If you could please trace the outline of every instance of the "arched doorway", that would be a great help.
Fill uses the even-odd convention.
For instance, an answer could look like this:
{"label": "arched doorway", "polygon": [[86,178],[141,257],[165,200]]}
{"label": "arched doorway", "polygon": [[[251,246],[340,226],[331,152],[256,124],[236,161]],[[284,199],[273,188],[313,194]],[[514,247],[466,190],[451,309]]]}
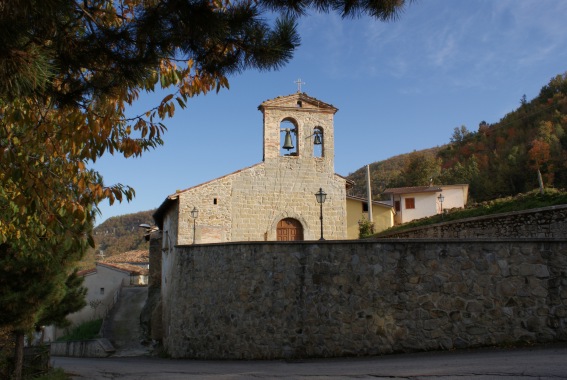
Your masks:
{"label": "arched doorway", "polygon": [[277,241],[299,241],[303,240],[303,228],[301,224],[298,220],[290,218],[286,218],[279,221],[277,225]]}

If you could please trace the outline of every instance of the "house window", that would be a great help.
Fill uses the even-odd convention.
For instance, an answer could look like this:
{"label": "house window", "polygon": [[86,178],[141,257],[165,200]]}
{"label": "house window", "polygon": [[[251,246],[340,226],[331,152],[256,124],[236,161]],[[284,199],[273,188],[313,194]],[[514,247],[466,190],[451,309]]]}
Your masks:
{"label": "house window", "polygon": [[415,198],[405,198],[405,208],[408,209],[415,209]]}
{"label": "house window", "polygon": [[104,295],[105,288],[101,287],[103,288],[100,288],[100,295]]}
{"label": "house window", "polygon": [[368,204],[367,202],[363,202],[362,205],[362,211],[364,212],[368,212]]}
{"label": "house window", "polygon": [[396,200],[394,204],[395,206],[395,211],[398,212],[400,211],[400,202],[398,199],[397,202]]}

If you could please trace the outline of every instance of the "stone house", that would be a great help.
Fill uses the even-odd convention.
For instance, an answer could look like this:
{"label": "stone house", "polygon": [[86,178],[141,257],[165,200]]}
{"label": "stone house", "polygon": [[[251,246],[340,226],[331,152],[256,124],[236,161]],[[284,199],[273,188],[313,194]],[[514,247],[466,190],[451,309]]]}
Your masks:
{"label": "stone house", "polygon": [[[258,108],[263,113],[263,161],[259,163],[216,179],[175,193],[167,197],[154,214],[155,223],[163,233],[163,247],[166,252],[176,245],[245,241],[320,240],[322,223],[323,237],[328,240],[353,239],[358,237],[358,223],[364,216],[364,206],[366,200],[347,196],[347,191],[354,183],[334,172],[334,115],[339,109],[306,94],[299,92],[263,102]],[[393,209],[391,205],[372,203],[383,226],[378,226],[378,231],[390,227],[393,222]],[[321,208],[314,195],[321,189],[326,195],[326,199]],[[192,210],[198,211],[197,217],[192,216]]]}
{"label": "stone house", "polygon": [[442,213],[445,210],[456,208],[464,208],[468,200],[468,184],[456,184],[458,185],[423,186],[395,188],[387,188],[383,193],[390,196],[388,204],[393,205],[396,213],[395,220],[396,225],[409,222],[413,220],[431,216]]}

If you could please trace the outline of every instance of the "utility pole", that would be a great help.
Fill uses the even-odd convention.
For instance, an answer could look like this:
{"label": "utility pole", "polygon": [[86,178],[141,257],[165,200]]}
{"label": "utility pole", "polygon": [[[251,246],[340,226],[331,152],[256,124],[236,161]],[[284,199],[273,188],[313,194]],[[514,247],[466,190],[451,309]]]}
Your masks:
{"label": "utility pole", "polygon": [[372,204],[372,192],[371,185],[370,166],[366,164],[367,172],[367,190],[368,210],[368,219],[370,223],[373,223]]}

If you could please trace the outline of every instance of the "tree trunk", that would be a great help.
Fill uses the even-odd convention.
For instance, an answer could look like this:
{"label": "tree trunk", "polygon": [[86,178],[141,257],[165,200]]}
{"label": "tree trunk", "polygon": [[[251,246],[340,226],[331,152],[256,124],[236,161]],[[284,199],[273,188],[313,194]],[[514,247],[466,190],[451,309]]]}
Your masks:
{"label": "tree trunk", "polygon": [[17,330],[14,333],[15,340],[14,357],[14,370],[12,376],[12,380],[21,380],[22,378],[23,367],[24,341],[24,337],[25,335],[23,331]]}
{"label": "tree trunk", "polygon": [[540,171],[538,167],[537,173],[538,175],[538,181],[540,193],[541,194],[543,195],[544,193],[544,186],[542,176]]}

